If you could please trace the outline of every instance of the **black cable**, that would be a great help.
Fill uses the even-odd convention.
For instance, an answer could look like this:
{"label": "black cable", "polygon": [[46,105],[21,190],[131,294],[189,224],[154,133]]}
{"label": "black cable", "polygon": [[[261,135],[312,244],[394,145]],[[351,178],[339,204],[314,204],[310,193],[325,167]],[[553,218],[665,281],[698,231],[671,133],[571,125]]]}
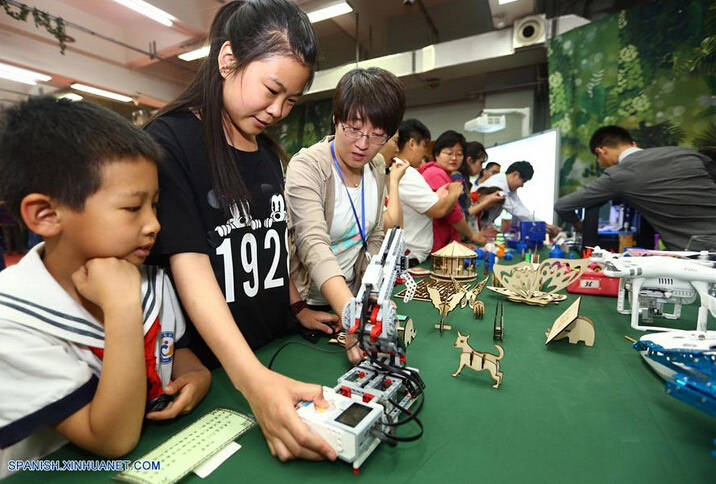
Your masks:
{"label": "black cable", "polygon": [[407,418],[394,422],[387,423],[382,421],[383,425],[394,427],[400,426],[406,424],[412,420],[416,419],[423,406],[425,399],[425,393],[422,394],[423,397],[420,401],[416,409],[414,409],[411,413],[410,409],[404,409],[398,406],[391,400],[388,401],[395,406],[409,415]]}
{"label": "black cable", "polygon": [[424,428],[422,423],[419,419],[415,418],[414,421],[419,427],[420,431],[416,434],[408,436],[399,436],[391,434],[384,434],[389,438],[397,442],[410,442],[418,440],[422,437],[424,432]]}
{"label": "black cable", "polygon": [[298,341],[291,341],[286,343],[276,350],[269,363],[266,367],[270,370],[276,358],[281,351],[286,347],[293,344],[301,345],[317,351],[331,354],[336,353],[342,353],[351,349],[359,343],[357,342],[349,347],[343,348],[339,350],[328,350],[319,348],[315,346],[311,345]]}
{"label": "black cable", "polygon": [[387,373],[412,382],[415,392],[413,392],[409,387],[408,390],[413,397],[417,397],[422,393],[425,385],[421,378],[415,376],[412,371],[406,368],[401,368],[381,361],[371,357],[371,362]]}
{"label": "black cable", "polygon": [[398,446],[397,445],[397,441],[396,441],[384,433],[376,429],[371,429],[370,434],[382,442],[392,447]]}
{"label": "black cable", "polygon": [[364,295],[362,303],[361,312],[359,320],[359,325],[357,338],[360,349],[364,351],[369,354],[369,358],[371,358],[370,353],[363,347],[362,342],[365,335],[365,331],[366,321],[368,318],[368,311],[370,298],[370,294],[372,289],[372,284],[366,284],[366,288],[364,290]]}
{"label": "black cable", "polygon": [[389,434],[384,434],[389,437],[389,438],[398,442],[410,442],[418,440],[421,438],[424,432],[424,428],[422,423],[419,419],[415,418],[414,421],[420,428],[420,432],[416,434],[409,436],[400,436]]}
{"label": "black cable", "polygon": [[[418,426],[420,428],[420,432],[416,434],[409,436],[400,436],[389,434],[387,433],[388,437],[398,442],[408,442],[415,441],[421,438],[424,432],[424,427],[421,421],[416,417],[414,417],[413,420]],[[389,402],[402,411],[406,413],[410,413],[409,411],[397,403],[390,399]]]}

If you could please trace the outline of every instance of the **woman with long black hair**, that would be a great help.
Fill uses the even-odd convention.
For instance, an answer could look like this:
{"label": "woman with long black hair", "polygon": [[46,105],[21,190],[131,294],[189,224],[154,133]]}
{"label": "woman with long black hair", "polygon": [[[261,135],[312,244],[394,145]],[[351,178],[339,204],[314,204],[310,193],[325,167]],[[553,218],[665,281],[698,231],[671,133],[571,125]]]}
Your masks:
{"label": "woman with long black hair", "polygon": [[305,327],[329,332],[337,317],[305,308],[288,273],[288,246],[281,149],[262,131],[286,116],[312,80],[317,52],[316,35],[306,15],[294,4],[285,0],[250,0],[229,2],[218,11],[210,31],[210,52],[190,86],[178,98],[162,109],[146,128],[162,145],[166,155],[159,167],[160,200],[157,213],[162,227],[153,255],[168,264],[183,306],[194,328],[192,347],[208,368],[223,366],[235,387],[245,395],[266,438],[271,453],[282,460],[294,458],[335,459],[335,452],[323,439],[309,431],[296,414],[294,406],[300,400],[314,400],[318,406],[325,404],[320,386],[298,382],[266,369],[251,351],[293,330],[297,325],[290,313]]}

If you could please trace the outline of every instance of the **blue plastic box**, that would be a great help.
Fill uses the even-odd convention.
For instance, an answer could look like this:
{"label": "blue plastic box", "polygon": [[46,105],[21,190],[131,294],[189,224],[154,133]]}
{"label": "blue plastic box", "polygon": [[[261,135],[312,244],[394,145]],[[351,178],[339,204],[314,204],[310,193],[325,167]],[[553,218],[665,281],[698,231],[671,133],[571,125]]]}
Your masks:
{"label": "blue plastic box", "polygon": [[520,235],[521,241],[525,243],[530,249],[541,248],[545,239],[546,229],[546,223],[541,221],[537,222],[529,222],[520,222]]}

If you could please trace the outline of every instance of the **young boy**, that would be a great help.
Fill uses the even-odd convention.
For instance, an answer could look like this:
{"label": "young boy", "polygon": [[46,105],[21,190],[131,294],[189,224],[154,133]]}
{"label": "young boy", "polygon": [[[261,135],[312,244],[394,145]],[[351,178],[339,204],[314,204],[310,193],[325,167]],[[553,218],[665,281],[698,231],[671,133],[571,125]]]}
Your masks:
{"label": "young boy", "polygon": [[[7,473],[9,459],[37,459],[59,448],[68,440],[90,452],[114,458],[130,452],[138,441],[143,419],[167,419],[190,411],[208,391],[211,375],[190,350],[182,347],[185,324],[174,290],[162,269],[142,266],[160,229],[155,213],[158,191],[156,164],[162,153],[151,137],[110,111],[88,103],[39,98],[7,110],[0,131],[0,196],[14,216],[44,240],[15,265],[0,274],[0,478]],[[168,399],[175,398],[162,410]]]}
{"label": "young boy", "polygon": [[[411,164],[400,181],[398,189],[403,210],[405,246],[410,252],[408,256],[409,265],[413,266],[423,262],[429,257],[433,244],[432,220],[441,218],[449,214],[462,192],[462,186],[457,183],[447,184],[441,192],[436,193],[428,184],[418,170],[422,163],[431,134],[427,127],[417,119],[408,119],[401,122],[399,129],[397,157]],[[443,193],[442,197],[438,193]]]}

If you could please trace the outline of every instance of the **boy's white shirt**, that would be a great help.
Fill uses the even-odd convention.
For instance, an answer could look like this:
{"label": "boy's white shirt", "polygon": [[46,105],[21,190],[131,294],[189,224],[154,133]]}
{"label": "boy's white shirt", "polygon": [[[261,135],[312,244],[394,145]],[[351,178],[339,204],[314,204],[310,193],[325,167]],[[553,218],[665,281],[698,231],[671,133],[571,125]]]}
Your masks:
{"label": "boy's white shirt", "polygon": [[[0,447],[17,433],[18,425],[10,426],[21,419],[33,419],[32,414],[63,412],[51,406],[60,400],[69,399],[80,408],[91,401],[101,370],[101,361],[88,347],[104,348],[104,327],[84,307],[70,297],[46,269],[41,258],[45,244],[38,244],[18,264],[0,272],[0,389]],[[143,265],[140,269],[142,295],[143,327],[145,335],[159,316],[161,326],[155,349],[157,370],[164,386],[170,382],[175,342],[185,334],[185,322],[178,299],[164,270]],[[18,442],[0,450],[0,478],[7,474],[7,460],[39,458],[61,446],[66,441],[47,426],[34,428]],[[71,412],[51,424],[55,424],[74,413]]]}
{"label": "boy's white shirt", "polygon": [[425,214],[439,199],[438,195],[433,191],[418,170],[409,165],[399,184],[399,195],[403,210],[405,247],[411,251],[409,257],[415,257],[422,263],[430,254],[433,244],[433,226],[432,218]]}

